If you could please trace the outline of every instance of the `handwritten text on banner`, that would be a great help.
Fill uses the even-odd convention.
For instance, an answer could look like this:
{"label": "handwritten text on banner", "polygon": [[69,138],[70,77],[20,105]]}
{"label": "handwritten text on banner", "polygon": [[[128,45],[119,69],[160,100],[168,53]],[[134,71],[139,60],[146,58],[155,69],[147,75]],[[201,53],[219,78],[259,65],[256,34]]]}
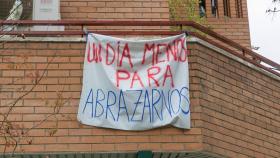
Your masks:
{"label": "handwritten text on banner", "polygon": [[94,34],[89,34],[85,53],[83,79],[83,85],[78,114],[78,120],[84,124],[102,127],[127,130],[145,130],[170,124],[176,127],[190,129],[189,90],[188,63],[186,41],[185,34],[160,39],[148,40],[130,40]]}

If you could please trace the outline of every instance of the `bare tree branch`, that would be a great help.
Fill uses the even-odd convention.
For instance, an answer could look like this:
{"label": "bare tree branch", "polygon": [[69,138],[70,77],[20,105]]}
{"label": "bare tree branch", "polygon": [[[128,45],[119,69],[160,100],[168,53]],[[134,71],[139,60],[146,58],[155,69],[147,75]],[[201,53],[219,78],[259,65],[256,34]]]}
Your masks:
{"label": "bare tree branch", "polygon": [[[21,100],[35,89],[37,85],[39,85],[41,80],[42,80],[46,73],[50,64],[54,59],[56,57],[56,53],[54,55],[49,62],[48,60],[48,62],[41,75],[40,75],[36,73],[33,86],[27,91],[22,95],[15,100],[15,101],[8,103],[0,108],[8,108],[7,112],[5,113],[0,113],[0,116],[2,116],[0,130],[0,135],[4,140],[5,144],[4,145],[4,155],[6,152],[8,147],[12,146],[13,147],[12,151],[12,155],[14,154],[18,146],[24,139],[28,139],[29,135],[28,134],[31,130],[37,128],[52,117],[54,117],[56,122],[56,128],[55,126],[53,130],[50,130],[50,136],[53,136],[56,132],[58,128],[58,123],[59,119],[56,115],[60,115],[60,111],[63,106],[70,101],[68,97],[65,101],[62,95],[64,91],[64,85],[62,91],[57,92],[58,97],[55,102],[53,108],[53,113],[52,113],[48,115],[42,120],[35,124],[31,127],[26,129],[23,127],[21,128],[18,124],[14,124],[10,121],[8,119],[9,116],[18,102]],[[32,144],[32,140],[30,139],[26,141],[28,144]],[[26,89],[21,87],[20,89],[24,90]],[[65,116],[61,114],[62,118],[63,117]],[[18,91],[17,87],[16,90]]]}

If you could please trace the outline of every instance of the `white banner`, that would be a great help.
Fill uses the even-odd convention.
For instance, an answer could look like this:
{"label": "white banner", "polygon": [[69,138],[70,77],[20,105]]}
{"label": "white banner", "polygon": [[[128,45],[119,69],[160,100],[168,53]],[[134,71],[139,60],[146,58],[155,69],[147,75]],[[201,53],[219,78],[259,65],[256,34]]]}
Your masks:
{"label": "white banner", "polygon": [[78,120],[83,124],[116,129],[129,130],[146,130],[170,124],[176,127],[190,129],[190,112],[188,63],[186,41],[185,34],[160,39],[150,40],[130,40],[95,34],[89,34],[85,54],[83,76],[83,85],[78,112]]}

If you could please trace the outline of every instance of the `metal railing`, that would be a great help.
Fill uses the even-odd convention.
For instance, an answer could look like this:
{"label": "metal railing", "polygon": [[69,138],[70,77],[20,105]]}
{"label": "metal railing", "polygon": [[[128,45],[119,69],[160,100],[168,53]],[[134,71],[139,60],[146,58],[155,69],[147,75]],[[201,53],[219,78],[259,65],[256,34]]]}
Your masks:
{"label": "metal railing", "polygon": [[[0,26],[7,25],[32,26],[36,25],[55,26],[81,26],[80,30],[76,31],[71,30],[61,31],[0,31],[0,35],[35,36],[62,36],[81,35],[85,35],[85,32],[83,30],[85,26],[178,26],[182,31],[156,30],[150,30],[146,31],[140,30],[123,31],[113,30],[89,30],[87,31],[106,35],[175,35],[184,32],[183,26],[187,26],[195,29],[200,32],[204,33],[205,35],[195,32],[187,32],[192,36],[199,38],[218,47],[255,65],[280,77],[280,73],[276,70],[280,70],[280,65],[273,61],[256,53],[251,50],[228,38],[219,34],[212,30],[204,26],[194,22],[190,21],[101,21],[79,20],[61,20],[59,21],[49,20],[0,20]],[[212,37],[211,39],[204,35]],[[227,46],[223,45],[226,44]]]}

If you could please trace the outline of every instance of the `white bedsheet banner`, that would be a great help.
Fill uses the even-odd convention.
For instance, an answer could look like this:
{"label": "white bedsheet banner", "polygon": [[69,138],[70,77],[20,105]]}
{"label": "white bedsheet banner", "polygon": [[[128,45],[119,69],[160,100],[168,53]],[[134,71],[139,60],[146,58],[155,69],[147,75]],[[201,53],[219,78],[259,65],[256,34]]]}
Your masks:
{"label": "white bedsheet banner", "polygon": [[130,40],[95,34],[89,34],[85,54],[83,76],[83,84],[77,119],[83,124],[116,129],[129,130],[145,130],[167,125],[171,124],[176,127],[190,129],[190,112],[188,62],[186,40],[185,34],[160,39],[146,40]]}

